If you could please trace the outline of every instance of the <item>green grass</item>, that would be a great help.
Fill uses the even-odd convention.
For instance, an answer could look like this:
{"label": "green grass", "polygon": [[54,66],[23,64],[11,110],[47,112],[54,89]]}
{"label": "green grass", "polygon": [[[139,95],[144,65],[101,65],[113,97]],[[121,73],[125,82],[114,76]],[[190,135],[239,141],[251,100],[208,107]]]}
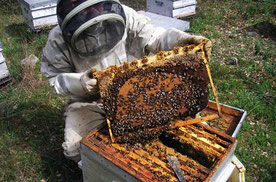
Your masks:
{"label": "green grass", "polygon": [[[276,168],[276,136],[275,119],[276,103],[275,99],[276,93],[275,74],[276,46],[275,41],[259,35],[253,36],[248,35],[245,28],[253,24],[265,21],[276,24],[276,17],[275,13],[276,5],[273,0],[241,0],[237,1],[231,0],[222,1],[198,0],[196,15],[188,19],[192,22],[190,32],[203,35],[211,39],[213,43],[212,60],[211,64],[212,74],[218,90],[220,102],[246,110],[248,115],[238,136],[238,145],[236,154],[247,169],[246,176],[246,181],[272,181],[276,178],[275,174]],[[31,54],[41,58],[42,49],[45,45],[48,36],[46,32],[36,34],[30,31],[24,23],[17,1],[13,0],[0,0],[0,40],[3,44],[6,60],[13,78],[12,82],[1,88],[0,97],[0,181],[77,181],[81,176],[81,172],[76,166],[65,159],[63,155],[61,145],[63,138],[64,119],[63,114],[67,99],[56,95],[49,88],[47,81],[40,73],[40,63],[32,70],[27,71],[20,65],[20,61]],[[137,9],[145,9],[145,1],[135,0],[137,1],[121,1]],[[236,57],[239,65],[226,65],[229,57]]]}
{"label": "green grass", "polygon": [[[214,79],[219,93],[220,102],[244,109],[248,112],[248,116],[238,137],[238,145],[236,154],[245,166],[247,170],[246,177],[246,181],[272,181],[275,179],[276,163],[275,146],[276,140],[275,135],[276,130],[275,123],[276,117],[275,113],[276,107],[275,69],[276,51],[276,43],[269,38],[265,38],[259,35],[253,36],[249,36],[244,28],[247,26],[264,21],[268,21],[275,24],[275,12],[276,4],[271,1],[229,1],[221,2],[205,1],[204,5],[198,7],[199,13],[191,20],[191,31],[197,33],[202,34],[209,38],[214,42],[214,46],[211,67]],[[231,57],[235,57],[239,60],[238,65],[226,65],[227,59]]]}
{"label": "green grass", "polygon": [[29,30],[27,26],[23,22],[23,17],[17,1],[0,1],[0,40],[4,48],[3,52],[11,74],[13,79],[10,83],[1,88],[0,97],[0,161],[0,181],[76,181],[80,181],[81,177],[81,172],[76,165],[65,159],[61,145],[63,141],[64,118],[63,117],[64,108],[66,104],[66,99],[55,94],[50,89],[46,80],[40,73],[40,63],[36,66],[34,70],[26,70],[21,66],[20,61],[31,54],[41,58],[42,49],[45,45],[47,41],[48,33],[44,32],[36,34]]}

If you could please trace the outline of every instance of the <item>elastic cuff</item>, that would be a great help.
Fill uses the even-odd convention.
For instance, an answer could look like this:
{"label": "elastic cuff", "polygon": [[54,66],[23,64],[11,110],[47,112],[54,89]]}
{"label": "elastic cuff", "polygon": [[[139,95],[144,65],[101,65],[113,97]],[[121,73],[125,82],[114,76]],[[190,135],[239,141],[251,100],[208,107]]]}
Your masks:
{"label": "elastic cuff", "polygon": [[66,158],[75,162],[76,163],[77,163],[81,160],[81,156],[80,155],[74,156],[67,156],[64,154]]}
{"label": "elastic cuff", "polygon": [[70,95],[81,96],[86,95],[86,93],[82,86],[80,82],[80,78],[83,73],[65,73],[58,75],[55,80],[55,89],[58,94],[66,95]]}

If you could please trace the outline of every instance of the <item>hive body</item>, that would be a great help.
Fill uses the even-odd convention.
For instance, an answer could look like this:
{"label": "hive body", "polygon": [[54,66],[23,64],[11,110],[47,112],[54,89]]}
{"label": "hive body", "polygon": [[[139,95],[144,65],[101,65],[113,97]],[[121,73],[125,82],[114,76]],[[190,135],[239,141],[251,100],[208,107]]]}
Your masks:
{"label": "hive body", "polygon": [[[138,144],[134,145],[111,143],[107,128],[97,129],[93,131],[86,137],[82,141],[82,149],[88,148],[88,150],[82,154],[84,168],[83,168],[85,176],[87,176],[92,173],[91,177],[88,179],[94,179],[100,177],[98,173],[86,167],[91,162],[92,155],[87,151],[91,150],[97,153],[95,158],[100,156],[101,161],[97,166],[103,166],[104,161],[109,161],[122,169],[118,171],[125,171],[129,174],[125,174],[123,178],[120,172],[116,173],[113,166],[113,168],[107,166],[108,169],[105,169],[105,175],[110,177],[111,181],[143,181],[147,182],[158,181],[163,181],[176,182],[178,181],[171,166],[168,163],[167,156],[176,156],[180,163],[181,169],[187,181],[200,182],[215,181],[213,177],[216,176],[217,171],[226,164],[229,163],[233,155],[236,145],[235,139],[229,136],[212,129],[206,125],[197,124],[165,132],[158,138],[144,145]],[[129,180],[124,177],[130,177],[131,176],[138,180],[133,179]]]}
{"label": "hive body", "polygon": [[205,54],[203,49],[204,43],[197,46],[192,45],[184,47],[178,47],[171,51],[163,51],[151,57],[145,57],[139,60],[136,60],[131,63],[126,63],[121,66],[112,66],[100,72],[95,72],[93,76],[97,78],[107,118],[111,121],[111,128],[115,137],[122,142],[128,142],[132,143],[149,141],[148,140],[158,135],[168,127],[168,125],[176,119],[183,119],[189,116],[193,116],[206,107],[208,100],[208,88],[209,80],[204,62]]}

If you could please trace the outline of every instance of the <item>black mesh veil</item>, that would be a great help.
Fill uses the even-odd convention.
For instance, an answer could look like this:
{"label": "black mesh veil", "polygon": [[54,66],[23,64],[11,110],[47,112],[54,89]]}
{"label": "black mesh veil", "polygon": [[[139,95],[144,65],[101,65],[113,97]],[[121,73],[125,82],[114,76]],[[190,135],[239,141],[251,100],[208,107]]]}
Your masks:
{"label": "black mesh veil", "polygon": [[101,54],[108,51],[114,47],[122,38],[124,34],[125,30],[125,23],[126,19],[124,11],[119,1],[115,1],[109,0],[105,1],[101,0],[74,0],[59,0],[57,8],[57,13],[59,24],[62,30],[63,36],[66,42],[72,46],[77,52],[83,55],[94,55]]}

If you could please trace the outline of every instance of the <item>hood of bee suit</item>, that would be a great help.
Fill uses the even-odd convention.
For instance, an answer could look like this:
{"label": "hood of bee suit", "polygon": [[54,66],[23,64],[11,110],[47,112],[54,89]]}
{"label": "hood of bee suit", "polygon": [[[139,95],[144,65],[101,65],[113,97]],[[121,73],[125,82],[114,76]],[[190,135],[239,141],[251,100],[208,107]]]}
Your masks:
{"label": "hood of bee suit", "polygon": [[81,55],[86,56],[92,56],[102,54],[109,51],[111,49],[121,40],[125,32],[126,17],[123,8],[121,4],[118,0],[58,0],[57,5],[57,12],[58,22],[61,28],[64,39],[73,49]]}

